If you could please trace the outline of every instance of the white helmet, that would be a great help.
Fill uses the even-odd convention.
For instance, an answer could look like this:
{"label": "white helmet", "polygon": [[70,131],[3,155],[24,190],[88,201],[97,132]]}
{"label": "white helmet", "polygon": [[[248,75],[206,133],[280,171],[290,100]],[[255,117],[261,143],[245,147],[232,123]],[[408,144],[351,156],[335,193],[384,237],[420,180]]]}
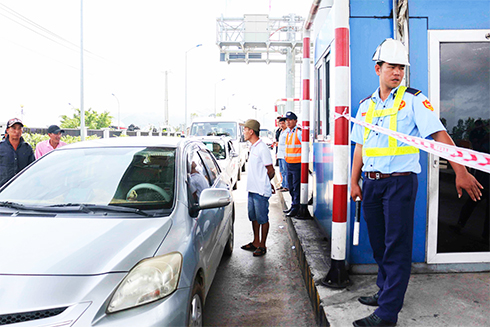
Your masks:
{"label": "white helmet", "polygon": [[384,62],[392,64],[398,64],[403,65],[410,66],[408,58],[408,53],[405,47],[401,41],[387,38],[377,47],[376,51],[373,56],[373,61],[380,62]]}

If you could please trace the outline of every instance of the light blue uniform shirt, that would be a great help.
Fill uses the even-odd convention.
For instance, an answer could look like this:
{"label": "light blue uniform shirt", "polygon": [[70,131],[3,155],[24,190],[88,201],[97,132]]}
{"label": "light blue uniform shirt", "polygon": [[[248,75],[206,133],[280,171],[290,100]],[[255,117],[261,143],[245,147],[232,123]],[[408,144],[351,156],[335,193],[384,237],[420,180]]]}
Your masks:
{"label": "light blue uniform shirt", "polygon": [[[398,111],[397,120],[397,130],[402,133],[423,138],[427,138],[434,133],[445,129],[433,110],[427,98],[421,93],[414,95],[406,91],[403,97],[405,105],[402,109]],[[408,172],[421,173],[421,167],[419,161],[419,153],[414,154],[409,154],[392,156],[370,157],[363,156],[363,171],[374,171],[383,173]],[[388,147],[388,136],[379,132],[371,131],[364,145],[364,127],[354,123],[351,135],[351,141],[367,147],[378,147],[376,148]],[[357,112],[356,119],[364,121],[371,101],[375,101],[375,110],[388,109],[393,106],[397,88],[393,89],[387,99],[384,102],[379,96],[379,88],[373,93],[371,97],[362,101]],[[389,116],[383,117],[374,117],[372,123],[373,124],[389,129]],[[398,146],[405,146],[408,144],[398,141]]]}

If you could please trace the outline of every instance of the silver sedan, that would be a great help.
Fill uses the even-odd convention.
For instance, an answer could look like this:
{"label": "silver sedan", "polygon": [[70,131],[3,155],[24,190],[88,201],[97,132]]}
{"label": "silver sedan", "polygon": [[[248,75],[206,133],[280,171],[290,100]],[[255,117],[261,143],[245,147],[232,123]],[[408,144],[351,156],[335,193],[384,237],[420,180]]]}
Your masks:
{"label": "silver sedan", "polygon": [[234,206],[228,178],[223,177],[213,156],[200,141],[186,139],[146,137],[89,141],[71,145],[56,150],[36,161],[0,189],[0,321],[0,325],[33,326],[198,326],[202,325],[203,305],[223,253],[231,255],[233,247]]}

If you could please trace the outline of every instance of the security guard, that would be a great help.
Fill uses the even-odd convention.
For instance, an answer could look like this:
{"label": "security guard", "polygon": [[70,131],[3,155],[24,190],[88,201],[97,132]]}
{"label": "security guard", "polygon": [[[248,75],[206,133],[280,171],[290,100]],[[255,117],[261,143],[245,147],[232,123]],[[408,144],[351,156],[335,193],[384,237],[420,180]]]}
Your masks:
{"label": "security guard", "polygon": [[[353,199],[361,198],[370,241],[375,261],[378,265],[377,285],[380,289],[374,296],[359,297],[359,301],[363,304],[378,307],[372,315],[354,322],[354,326],[395,326],[402,307],[411,272],[414,213],[415,200],[418,186],[417,174],[421,172],[419,161],[419,150],[395,139],[355,124],[353,128],[351,138],[356,144],[352,166],[351,195]],[[356,119],[409,135],[426,138],[430,136],[435,140],[446,144],[455,145],[435,114],[429,101],[419,90],[400,86],[403,79],[405,66],[409,66],[408,54],[403,44],[399,40],[386,39],[378,47],[373,57],[376,73],[379,77],[379,87],[372,95],[361,101]],[[456,175],[457,194],[461,195],[464,188],[473,200],[480,199],[482,187],[463,165],[451,163]],[[361,176],[361,171],[365,172],[362,191],[358,183]]]}
{"label": "security guard", "polygon": [[301,171],[301,138],[302,140],[301,128],[297,124],[297,116],[292,112],[290,111],[285,114],[286,124],[289,130],[286,139],[286,150],[285,159],[287,166],[287,178],[289,186],[289,191],[292,199],[292,203],[290,208],[284,211],[288,217],[296,217],[299,212],[300,206],[300,193]]}

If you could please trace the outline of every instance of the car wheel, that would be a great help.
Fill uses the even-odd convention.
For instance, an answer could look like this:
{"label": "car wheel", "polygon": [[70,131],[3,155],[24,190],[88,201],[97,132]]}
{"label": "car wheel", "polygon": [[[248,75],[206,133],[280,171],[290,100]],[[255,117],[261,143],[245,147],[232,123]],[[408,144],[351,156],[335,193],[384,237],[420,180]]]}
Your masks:
{"label": "car wheel", "polygon": [[240,181],[241,179],[241,170],[239,167],[238,171],[237,180]]}
{"label": "car wheel", "polygon": [[203,291],[202,287],[197,280],[194,283],[191,299],[189,306],[188,319],[188,327],[202,327],[203,321]]}
{"label": "car wheel", "polygon": [[237,188],[237,180],[233,186],[233,190],[236,190]]}
{"label": "car wheel", "polygon": [[244,163],[241,169],[242,172],[245,172],[246,168],[245,165],[246,167],[245,163]]}
{"label": "car wheel", "polygon": [[234,221],[235,215],[234,210],[233,210],[231,226],[231,231],[226,245],[224,251],[224,255],[229,256],[231,256],[233,252],[234,242]]}

